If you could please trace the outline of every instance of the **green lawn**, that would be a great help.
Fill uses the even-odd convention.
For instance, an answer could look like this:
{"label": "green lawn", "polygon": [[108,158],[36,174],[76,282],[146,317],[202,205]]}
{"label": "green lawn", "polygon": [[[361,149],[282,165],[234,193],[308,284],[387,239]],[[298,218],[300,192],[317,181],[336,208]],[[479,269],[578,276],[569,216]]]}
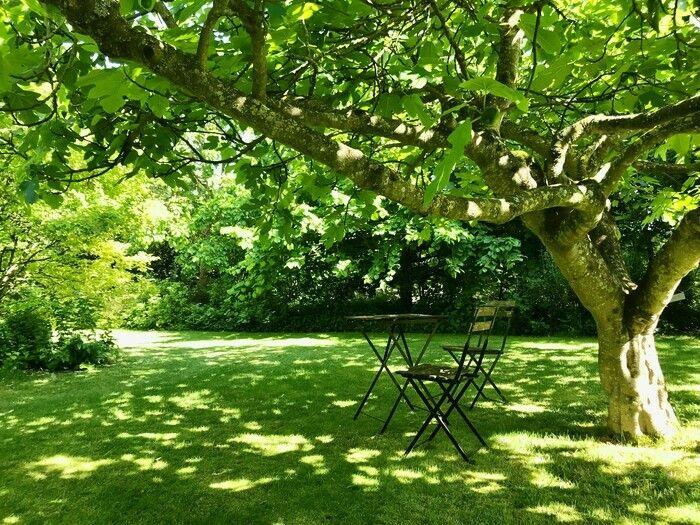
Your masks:
{"label": "green lawn", "polygon": [[[673,401],[685,429],[673,444],[619,445],[604,438],[605,401],[597,379],[595,345],[592,340],[514,338],[498,372],[499,381],[511,403],[480,402],[471,415],[490,447],[478,449],[478,442],[465,430],[458,435],[476,463],[464,464],[443,434],[405,458],[402,453],[421,417],[401,407],[386,435],[377,435],[381,423],[369,416],[384,416],[394,396],[390,382],[384,377],[360,420],[351,417],[377,366],[364,341],[356,334],[312,335],[118,332],[125,357],[115,366],[71,374],[1,374],[0,379],[0,523],[206,523],[325,524],[410,523],[483,524],[576,522],[581,523],[700,523],[700,340],[685,338],[662,338],[659,346]],[[440,336],[436,342],[461,343],[460,337]],[[428,355],[440,355],[433,347]]]}

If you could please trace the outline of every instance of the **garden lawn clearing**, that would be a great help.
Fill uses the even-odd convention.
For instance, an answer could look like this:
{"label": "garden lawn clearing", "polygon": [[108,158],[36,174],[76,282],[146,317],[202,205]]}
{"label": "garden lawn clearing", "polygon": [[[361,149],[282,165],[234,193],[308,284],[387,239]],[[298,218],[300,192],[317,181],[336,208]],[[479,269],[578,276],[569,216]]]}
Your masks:
{"label": "garden lawn clearing", "polygon": [[[456,433],[475,464],[463,463],[443,433],[405,458],[403,452],[425,413],[413,414],[402,404],[385,435],[377,434],[385,417],[397,392],[384,374],[358,421],[351,418],[379,363],[359,334],[236,334],[189,332],[114,332],[125,353],[117,365],[74,373],[44,374],[0,372],[0,523],[140,523],[381,524],[638,523],[700,523],[700,339],[660,337],[658,345],[672,400],[684,428],[672,443],[644,442],[636,447],[607,439],[604,424],[606,408],[597,373],[596,342],[585,339],[555,338],[513,338],[493,377],[510,403],[480,401],[469,415],[490,446],[482,449],[466,428]],[[448,358],[438,345],[462,343],[461,336],[437,335],[423,361]]]}

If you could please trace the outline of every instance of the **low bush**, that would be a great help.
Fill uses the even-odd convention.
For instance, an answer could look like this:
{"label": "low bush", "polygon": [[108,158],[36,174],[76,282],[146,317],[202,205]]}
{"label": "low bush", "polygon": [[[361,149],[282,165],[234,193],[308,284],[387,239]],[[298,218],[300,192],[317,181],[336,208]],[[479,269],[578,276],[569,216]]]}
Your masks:
{"label": "low bush", "polygon": [[24,308],[10,313],[0,323],[0,366],[19,369],[56,371],[75,370],[86,364],[103,365],[114,361],[118,356],[118,349],[113,339],[109,333],[98,334],[73,331],[61,331],[53,341],[50,319],[40,310]]}
{"label": "low bush", "polygon": [[0,322],[0,364],[14,368],[40,368],[46,351],[51,347],[52,328],[49,318],[40,309],[24,307],[7,313],[4,322]]}

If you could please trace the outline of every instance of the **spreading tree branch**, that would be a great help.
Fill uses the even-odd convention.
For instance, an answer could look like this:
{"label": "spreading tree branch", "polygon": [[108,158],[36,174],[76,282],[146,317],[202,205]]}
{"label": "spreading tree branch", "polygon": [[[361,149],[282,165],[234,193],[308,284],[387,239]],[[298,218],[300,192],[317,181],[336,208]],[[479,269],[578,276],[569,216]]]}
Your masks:
{"label": "spreading tree branch", "polygon": [[251,44],[253,73],[253,83],[252,92],[253,96],[259,99],[266,98],[267,82],[267,62],[265,46],[265,39],[266,33],[263,6],[263,0],[255,0],[255,5],[252,9],[246,4],[244,0],[228,0],[230,6],[241,20],[251,40]]}
{"label": "spreading tree branch", "polygon": [[672,177],[686,177],[694,173],[700,173],[700,162],[698,162],[687,164],[676,164],[665,162],[657,162],[638,160],[633,163],[634,168],[640,172],[654,174],[663,174]]}
{"label": "spreading tree branch", "polygon": [[196,58],[131,27],[112,4],[107,4],[109,9],[95,9],[95,1],[88,3],[71,0],[42,0],[58,7],[76,29],[92,36],[105,54],[114,60],[127,59],[142,64],[220,112],[272,139],[284,144],[348,177],[360,187],[381,194],[417,212],[464,220],[478,220],[501,223],[527,213],[553,207],[569,206],[584,207],[591,204],[591,190],[584,185],[537,188],[526,165],[517,161],[496,137],[485,134],[474,140],[485,144],[471,146],[474,157],[493,172],[500,170],[510,173],[510,180],[500,182],[502,186],[500,193],[508,198],[467,199],[439,194],[428,206],[423,203],[423,191],[383,164],[369,158],[360,151],[336,140],[332,139],[273,109],[255,98],[246,96],[225,80],[215,77],[204,70],[191,68]]}
{"label": "spreading tree branch", "polygon": [[163,1],[157,1],[153,10],[158,14],[169,29],[177,29],[178,25],[177,22],[168,8]]}
{"label": "spreading tree branch", "polygon": [[[590,133],[615,133],[644,130],[648,130],[671,123],[677,122],[691,115],[700,113],[700,94],[674,104],[646,113],[615,116],[601,115],[594,115],[588,116],[563,129],[551,149],[547,175],[549,180],[563,181],[565,161],[570,148],[584,135]],[[641,151],[626,164],[629,165],[641,152]],[[630,149],[629,153],[634,154],[635,149]]]}
{"label": "spreading tree branch", "polygon": [[196,54],[197,62],[199,69],[206,71],[209,49],[214,30],[220,19],[228,13],[225,0],[214,0],[212,8],[209,10],[199,37]]}
{"label": "spreading tree branch", "polygon": [[638,288],[630,299],[626,313],[630,327],[636,333],[647,333],[655,328],[661,313],[670,300],[682,278],[700,264],[700,208],[688,213],[681,221],[679,225],[668,240],[651,259],[646,273]]}
{"label": "spreading tree branch", "polygon": [[700,131],[700,111],[691,116],[666,123],[642,134],[637,140],[633,142],[613,161],[604,165],[598,173],[597,178],[601,183],[605,196],[610,195],[617,187],[625,172],[641,155],[675,134],[686,132],[695,132]]}

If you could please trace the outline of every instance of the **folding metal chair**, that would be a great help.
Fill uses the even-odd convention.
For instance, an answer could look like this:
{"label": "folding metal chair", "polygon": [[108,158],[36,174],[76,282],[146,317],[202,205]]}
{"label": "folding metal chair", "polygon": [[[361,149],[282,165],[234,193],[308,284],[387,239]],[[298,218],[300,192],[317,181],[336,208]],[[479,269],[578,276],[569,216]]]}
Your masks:
{"label": "folding metal chair", "polygon": [[[477,307],[470,327],[467,342],[457,360],[457,366],[447,366],[427,364],[421,364],[396,372],[405,378],[428,409],[428,415],[404,453],[409,455],[434,418],[437,426],[426,441],[432,440],[439,430],[443,431],[464,460],[469,462],[469,457],[460,445],[449,426],[448,419],[452,412],[456,411],[467,426],[483,446],[487,444],[459,405],[460,401],[471,385],[476,386],[475,380],[481,367],[489,335],[494,325],[498,309],[494,307]],[[425,383],[436,383],[441,390],[434,397]],[[475,352],[467,352],[466,349],[480,349]]]}
{"label": "folding metal chair", "polygon": [[[507,402],[505,397],[492,378],[493,371],[504,352],[509,332],[511,321],[517,306],[514,301],[491,301],[480,305],[484,308],[495,308],[496,322],[494,329],[490,332],[484,351],[483,349],[484,359],[478,366],[477,371],[483,373],[483,380],[477,386],[477,392],[471,403],[469,408],[472,409],[480,397],[488,400],[484,392],[486,385],[490,385],[503,402]],[[470,343],[468,339],[464,346],[445,345],[441,348],[449,352],[457,363],[461,352],[467,352],[470,358],[467,366],[476,365],[476,356],[482,352],[482,348],[469,348]]]}

